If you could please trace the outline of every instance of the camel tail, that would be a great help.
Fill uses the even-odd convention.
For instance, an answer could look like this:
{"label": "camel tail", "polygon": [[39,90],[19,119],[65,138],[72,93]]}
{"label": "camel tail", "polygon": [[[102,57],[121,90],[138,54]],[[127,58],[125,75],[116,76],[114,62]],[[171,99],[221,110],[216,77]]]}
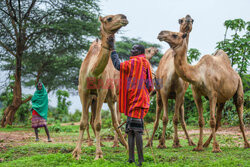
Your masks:
{"label": "camel tail", "polygon": [[241,78],[239,77],[238,87],[236,92],[234,96],[234,101],[235,105],[239,106],[244,104],[244,97],[243,86]]}

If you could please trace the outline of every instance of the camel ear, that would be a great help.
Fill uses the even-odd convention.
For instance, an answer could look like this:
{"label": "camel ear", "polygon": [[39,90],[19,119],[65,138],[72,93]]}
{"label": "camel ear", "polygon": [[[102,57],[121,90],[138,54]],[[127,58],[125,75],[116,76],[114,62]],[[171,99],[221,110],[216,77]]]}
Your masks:
{"label": "camel ear", "polygon": [[103,17],[99,16],[99,21],[103,22]]}
{"label": "camel ear", "polygon": [[184,33],[182,36],[183,40],[185,37],[186,39],[187,33]]}

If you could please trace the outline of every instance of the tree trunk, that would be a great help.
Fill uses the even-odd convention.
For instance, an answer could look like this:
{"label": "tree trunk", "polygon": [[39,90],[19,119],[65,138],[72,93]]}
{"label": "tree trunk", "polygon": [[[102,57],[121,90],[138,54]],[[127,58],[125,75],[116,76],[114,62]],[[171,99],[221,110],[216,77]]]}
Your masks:
{"label": "tree trunk", "polygon": [[16,57],[16,66],[15,77],[15,81],[13,91],[13,100],[11,104],[5,109],[3,117],[1,122],[1,126],[4,127],[8,124],[11,126],[14,120],[14,116],[19,107],[21,106],[22,102],[22,98],[21,81],[21,62],[22,58],[21,54],[17,54]]}

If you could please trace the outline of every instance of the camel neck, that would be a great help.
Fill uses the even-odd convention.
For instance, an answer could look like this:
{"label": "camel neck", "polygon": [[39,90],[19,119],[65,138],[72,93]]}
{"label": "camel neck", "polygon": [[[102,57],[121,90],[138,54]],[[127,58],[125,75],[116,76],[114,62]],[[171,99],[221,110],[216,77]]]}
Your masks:
{"label": "camel neck", "polygon": [[92,74],[97,77],[98,76],[102,73],[103,73],[104,70],[108,63],[108,62],[111,52],[109,49],[108,43],[107,43],[108,41],[107,40],[110,35],[110,34],[105,33],[102,29],[101,32],[102,35],[101,40],[101,49],[94,64],[94,67],[92,69]]}
{"label": "camel neck", "polygon": [[[184,40],[182,46],[178,46],[178,47],[172,49],[175,51],[174,61],[176,72],[182,79],[186,81],[192,83],[190,84],[195,84],[197,82],[197,78],[198,72],[197,74],[195,67],[189,64],[188,65],[187,58],[187,44],[188,40]],[[188,39],[187,37],[186,39]]]}

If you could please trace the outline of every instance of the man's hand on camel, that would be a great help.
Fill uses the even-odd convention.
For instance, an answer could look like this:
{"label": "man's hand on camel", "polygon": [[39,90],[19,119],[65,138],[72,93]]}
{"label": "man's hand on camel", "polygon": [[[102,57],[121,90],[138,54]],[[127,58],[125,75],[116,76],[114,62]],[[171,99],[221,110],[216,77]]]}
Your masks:
{"label": "man's hand on camel", "polygon": [[109,45],[110,50],[115,50],[114,41],[114,36],[109,36],[107,39],[108,47]]}

